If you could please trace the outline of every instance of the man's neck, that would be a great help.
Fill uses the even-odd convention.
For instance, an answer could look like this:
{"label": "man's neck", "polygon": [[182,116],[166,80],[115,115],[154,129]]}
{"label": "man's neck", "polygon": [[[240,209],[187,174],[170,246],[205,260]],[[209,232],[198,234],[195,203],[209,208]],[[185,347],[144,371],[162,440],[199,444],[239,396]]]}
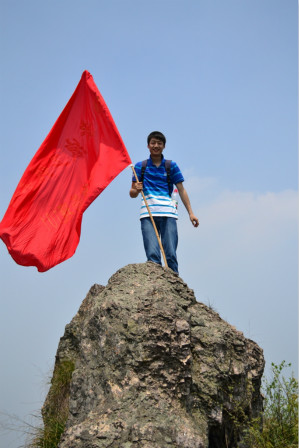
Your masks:
{"label": "man's neck", "polygon": [[152,155],[150,156],[153,164],[158,167],[159,165],[160,167],[163,157],[162,155],[156,155],[158,156]]}

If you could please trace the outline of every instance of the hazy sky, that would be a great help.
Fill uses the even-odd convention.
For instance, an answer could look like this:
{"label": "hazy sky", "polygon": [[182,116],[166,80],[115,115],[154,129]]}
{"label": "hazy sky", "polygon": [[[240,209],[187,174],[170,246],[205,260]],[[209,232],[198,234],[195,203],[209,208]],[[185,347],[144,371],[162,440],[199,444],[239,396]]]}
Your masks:
{"label": "hazy sky", "polygon": [[[14,191],[26,167],[48,133],[76,87],[84,70],[90,71],[109,108],[134,163],[147,157],[146,136],[153,130],[161,130],[168,137],[164,156],[177,162],[185,177],[185,183],[195,214],[200,218],[200,228],[193,229],[183,205],[179,203],[179,268],[181,277],[195,293],[197,300],[212,305],[223,318],[263,347],[268,369],[272,362],[290,361],[297,372],[297,118],[297,39],[297,0],[287,0],[60,0],[42,1],[0,0],[1,66],[1,108],[0,220],[4,214]],[[31,421],[30,414],[38,413],[44,399],[59,340],[93,283],[105,284],[120,267],[145,261],[139,222],[139,199],[128,198],[132,172],[127,167],[84,213],[81,238],[76,254],[69,260],[44,273],[17,265],[9,255],[5,245],[0,241],[1,310],[0,333],[1,355],[0,411]],[[25,437],[15,431],[1,433],[0,446],[16,448],[23,443]]]}

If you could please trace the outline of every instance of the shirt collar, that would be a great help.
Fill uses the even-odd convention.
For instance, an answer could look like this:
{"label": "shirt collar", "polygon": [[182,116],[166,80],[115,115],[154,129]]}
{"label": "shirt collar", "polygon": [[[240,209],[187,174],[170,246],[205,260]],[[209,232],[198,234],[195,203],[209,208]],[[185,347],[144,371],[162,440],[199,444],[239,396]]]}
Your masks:
{"label": "shirt collar", "polygon": [[[148,160],[148,164],[152,166],[155,166],[152,161],[151,156],[150,156]],[[162,153],[162,157],[160,166],[163,165],[165,165],[165,160],[163,155]]]}

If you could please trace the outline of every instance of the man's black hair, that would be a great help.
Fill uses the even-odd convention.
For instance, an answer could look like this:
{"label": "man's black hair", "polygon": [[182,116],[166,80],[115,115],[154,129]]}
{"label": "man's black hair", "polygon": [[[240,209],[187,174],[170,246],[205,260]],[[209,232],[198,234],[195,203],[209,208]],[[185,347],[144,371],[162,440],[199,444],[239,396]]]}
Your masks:
{"label": "man's black hair", "polygon": [[154,131],[150,133],[147,138],[147,144],[149,144],[150,140],[153,138],[159,140],[161,140],[163,143],[165,147],[166,143],[166,138],[161,132],[157,131]]}

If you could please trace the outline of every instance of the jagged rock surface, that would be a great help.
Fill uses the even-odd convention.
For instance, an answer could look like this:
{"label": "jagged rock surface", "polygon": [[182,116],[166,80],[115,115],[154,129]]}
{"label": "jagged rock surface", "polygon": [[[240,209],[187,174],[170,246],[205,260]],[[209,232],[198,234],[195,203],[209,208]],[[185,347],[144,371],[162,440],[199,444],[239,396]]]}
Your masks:
{"label": "jagged rock surface", "polygon": [[[97,448],[112,447],[133,448],[137,447],[150,448],[176,447],[181,448],[229,448],[246,446],[242,440],[242,425],[247,417],[257,416],[262,408],[262,398],[260,394],[260,384],[264,366],[263,352],[258,345],[219,317],[217,313],[203,304],[196,301],[192,290],[173,272],[153,263],[126,266],[113,275],[106,287],[94,285],[83,302],[77,314],[66,329],[60,341],[56,357],[56,365],[66,360],[74,362],[75,367],[68,392],[64,399],[68,404],[68,417],[65,431],[59,444],[59,448]],[[50,390],[42,411],[44,419],[54,410]]]}

